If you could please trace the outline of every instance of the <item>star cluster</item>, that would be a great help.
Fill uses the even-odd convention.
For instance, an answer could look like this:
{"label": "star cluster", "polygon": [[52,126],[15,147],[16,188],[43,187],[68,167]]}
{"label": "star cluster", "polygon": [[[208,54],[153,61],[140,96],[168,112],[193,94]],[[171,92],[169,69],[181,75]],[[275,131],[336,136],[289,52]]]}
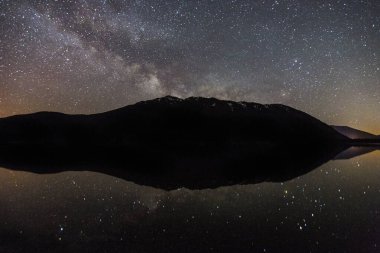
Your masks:
{"label": "star cluster", "polygon": [[359,1],[339,1],[273,0],[251,1],[246,0],[198,1],[171,0],[166,1],[148,0],[66,0],[58,1],[38,0],[22,1],[0,0],[0,116],[46,110],[60,111],[68,113],[93,113],[113,109],[142,100],[168,95],[183,97],[201,96],[266,103],[283,103],[305,111],[331,124],[346,124],[380,134],[380,118],[376,117],[380,104],[380,2],[375,0]]}

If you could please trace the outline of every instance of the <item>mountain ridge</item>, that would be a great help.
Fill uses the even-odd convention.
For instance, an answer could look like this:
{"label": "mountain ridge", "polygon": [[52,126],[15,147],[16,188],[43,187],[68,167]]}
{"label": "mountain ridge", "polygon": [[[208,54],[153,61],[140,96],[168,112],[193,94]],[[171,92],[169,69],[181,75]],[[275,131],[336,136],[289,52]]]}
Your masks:
{"label": "mountain ridge", "polygon": [[332,125],[333,128],[342,134],[350,138],[351,139],[380,139],[380,136],[362,130],[347,126],[341,125]]}
{"label": "mountain ridge", "polygon": [[171,96],[144,101],[106,112],[86,115],[82,114],[75,115],[52,112],[39,112],[30,114],[18,115],[0,119],[0,145],[6,142],[10,143],[21,142],[32,144],[44,140],[51,145],[53,141],[58,139],[62,141],[69,140],[72,144],[85,143],[113,145],[121,145],[152,140],[166,142],[176,139],[184,141],[221,141],[229,139],[237,141],[266,141],[277,142],[285,140],[289,143],[295,141],[311,141],[316,142],[348,139],[331,127],[319,120],[303,112],[288,106],[277,104],[264,105],[250,102],[237,102],[212,98],[194,97],[182,99]]}

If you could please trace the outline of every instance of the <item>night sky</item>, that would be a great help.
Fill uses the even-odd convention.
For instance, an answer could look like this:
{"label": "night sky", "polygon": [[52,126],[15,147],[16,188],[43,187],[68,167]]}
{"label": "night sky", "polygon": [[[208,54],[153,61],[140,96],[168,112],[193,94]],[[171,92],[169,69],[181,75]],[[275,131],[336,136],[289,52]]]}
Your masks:
{"label": "night sky", "polygon": [[201,96],[266,103],[283,103],[304,111],[331,124],[349,125],[380,134],[380,61],[380,0],[356,1],[304,1],[300,0],[226,1],[142,1],[116,0],[28,1],[0,0],[0,116],[4,116],[45,110],[72,113],[92,113],[110,110],[140,101],[167,95],[182,97]]}

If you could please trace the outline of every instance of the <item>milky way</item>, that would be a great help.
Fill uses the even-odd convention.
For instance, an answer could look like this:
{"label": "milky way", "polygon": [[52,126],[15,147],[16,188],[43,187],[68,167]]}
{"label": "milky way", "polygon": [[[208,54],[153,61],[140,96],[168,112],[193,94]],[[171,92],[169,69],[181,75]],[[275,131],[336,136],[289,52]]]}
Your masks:
{"label": "milky way", "polygon": [[0,116],[45,110],[72,113],[92,113],[106,111],[139,101],[171,94],[178,97],[201,96],[266,103],[283,103],[305,111],[331,124],[344,124],[380,133],[380,62],[380,2],[376,0],[370,1],[304,1],[300,0],[274,1],[183,1],[76,0],[68,1],[0,1]]}

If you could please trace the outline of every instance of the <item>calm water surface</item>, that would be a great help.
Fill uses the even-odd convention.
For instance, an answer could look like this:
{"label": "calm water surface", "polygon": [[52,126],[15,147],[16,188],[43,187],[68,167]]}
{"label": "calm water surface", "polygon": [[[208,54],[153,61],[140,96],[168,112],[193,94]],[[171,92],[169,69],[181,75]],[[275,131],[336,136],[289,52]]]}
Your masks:
{"label": "calm water surface", "polygon": [[377,151],[351,159],[331,161],[303,176],[284,183],[265,183],[254,185],[224,187],[216,189],[191,191],[186,189],[166,191],[138,185],[116,178],[93,172],[68,172],[42,175],[0,168],[0,252],[380,252],[380,152]]}

